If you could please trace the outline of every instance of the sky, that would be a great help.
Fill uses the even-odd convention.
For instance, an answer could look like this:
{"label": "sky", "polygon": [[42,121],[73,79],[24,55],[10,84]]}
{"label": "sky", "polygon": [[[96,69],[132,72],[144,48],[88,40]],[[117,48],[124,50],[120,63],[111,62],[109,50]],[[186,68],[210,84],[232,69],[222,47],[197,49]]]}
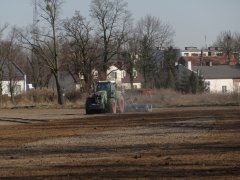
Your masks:
{"label": "sky", "polygon": [[[132,14],[135,22],[145,16],[150,15],[157,17],[162,21],[171,25],[175,31],[174,42],[175,46],[181,49],[191,46],[200,48],[212,45],[221,32],[230,30],[231,31],[240,33],[240,0],[125,0],[128,4],[128,8]],[[15,25],[18,27],[24,27],[32,23],[33,19],[33,0],[0,0],[0,27],[5,23],[8,23],[10,27]],[[89,18],[89,9],[91,0],[65,0],[62,9],[62,18],[72,17],[76,9],[78,11],[85,17]]]}

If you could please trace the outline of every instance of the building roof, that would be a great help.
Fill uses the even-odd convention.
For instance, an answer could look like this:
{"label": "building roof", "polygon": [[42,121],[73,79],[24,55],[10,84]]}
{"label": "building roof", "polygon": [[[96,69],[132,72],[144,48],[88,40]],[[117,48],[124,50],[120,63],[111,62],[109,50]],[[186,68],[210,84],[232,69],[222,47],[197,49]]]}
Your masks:
{"label": "building roof", "polygon": [[[0,60],[0,69],[1,67],[0,71],[2,71],[1,74],[2,77],[0,77],[2,81],[9,81],[10,78],[12,78],[14,80],[20,80],[24,79],[25,72],[23,72],[23,71],[16,63],[9,61],[4,61]],[[11,75],[13,77],[10,77]]]}
{"label": "building roof", "polygon": [[210,62],[212,62],[213,65],[222,65],[226,64],[226,58],[222,56],[211,57],[211,56],[202,57],[202,61],[199,56],[183,56],[179,59],[179,63],[183,64],[181,65],[186,65],[186,62],[191,61],[193,66],[194,65],[197,66],[203,64],[201,65],[206,65]]}
{"label": "building roof", "polygon": [[193,71],[197,72],[198,71],[202,74],[205,79],[240,79],[240,65],[219,65],[217,66],[193,66]]}
{"label": "building roof", "polygon": [[227,62],[227,57],[226,55],[218,56],[205,56],[201,57],[197,56],[183,56],[179,59],[179,63],[183,65],[186,65],[187,62],[190,61],[193,63],[191,64],[196,66],[201,65],[208,65],[210,61],[212,64],[213,65],[228,65],[226,64],[234,65],[238,63],[238,61],[234,56],[232,53],[230,56],[230,62]]}

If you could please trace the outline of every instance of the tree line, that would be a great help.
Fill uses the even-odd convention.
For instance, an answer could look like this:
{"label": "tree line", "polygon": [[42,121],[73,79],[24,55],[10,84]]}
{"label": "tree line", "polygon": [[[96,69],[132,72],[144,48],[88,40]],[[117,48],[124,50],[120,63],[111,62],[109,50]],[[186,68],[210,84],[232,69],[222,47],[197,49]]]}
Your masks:
{"label": "tree line", "polygon": [[[44,0],[42,1],[37,1],[38,15],[39,19],[32,24],[25,28],[19,28],[13,27],[7,40],[0,39],[0,56],[1,60],[17,61],[27,74],[28,82],[33,83],[36,88],[42,88],[47,86],[51,76],[55,79],[58,97],[58,103],[63,105],[63,90],[61,85],[60,76],[60,71],[68,71],[76,81],[75,74],[83,76],[84,82],[84,91],[89,92],[94,81],[94,77],[93,70],[97,70],[100,81],[107,78],[107,70],[113,64],[116,59],[121,60],[121,66],[124,67],[130,78],[131,84],[133,88],[134,70],[138,70],[143,77],[143,87],[148,88],[169,88],[183,90],[184,85],[178,85],[175,64],[177,60],[177,51],[174,47],[173,38],[175,33],[171,25],[162,21],[157,17],[147,15],[135,22],[128,8],[127,2],[123,0],[92,0],[90,6],[90,21],[77,10],[72,17],[64,19],[60,19],[61,9],[63,5],[63,0]],[[196,82],[188,92],[197,93],[202,80],[194,80],[195,76],[189,82]],[[1,35],[8,25],[0,26],[0,33]],[[10,50],[5,52],[4,48]],[[6,57],[6,52],[10,53]]]}

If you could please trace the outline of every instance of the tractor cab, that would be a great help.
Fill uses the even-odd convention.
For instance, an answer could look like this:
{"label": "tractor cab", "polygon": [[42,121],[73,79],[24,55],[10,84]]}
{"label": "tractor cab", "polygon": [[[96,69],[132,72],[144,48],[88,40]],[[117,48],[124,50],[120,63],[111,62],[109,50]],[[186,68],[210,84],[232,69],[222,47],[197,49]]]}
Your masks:
{"label": "tractor cab", "polygon": [[108,97],[110,97],[114,96],[114,94],[116,90],[116,84],[115,82],[107,81],[99,81],[98,83],[97,81],[96,88],[96,92],[105,91],[107,92]]}

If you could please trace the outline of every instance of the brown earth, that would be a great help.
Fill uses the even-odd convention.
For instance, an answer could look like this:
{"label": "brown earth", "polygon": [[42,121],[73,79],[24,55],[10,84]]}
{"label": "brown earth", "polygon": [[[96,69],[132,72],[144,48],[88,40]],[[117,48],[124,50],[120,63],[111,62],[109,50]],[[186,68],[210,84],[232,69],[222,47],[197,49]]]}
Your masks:
{"label": "brown earth", "polygon": [[0,110],[0,179],[113,179],[240,179],[240,107],[202,107],[200,108],[180,108],[156,109],[151,113],[132,113],[112,115],[110,114],[86,116],[82,110],[76,109],[16,109]]}

